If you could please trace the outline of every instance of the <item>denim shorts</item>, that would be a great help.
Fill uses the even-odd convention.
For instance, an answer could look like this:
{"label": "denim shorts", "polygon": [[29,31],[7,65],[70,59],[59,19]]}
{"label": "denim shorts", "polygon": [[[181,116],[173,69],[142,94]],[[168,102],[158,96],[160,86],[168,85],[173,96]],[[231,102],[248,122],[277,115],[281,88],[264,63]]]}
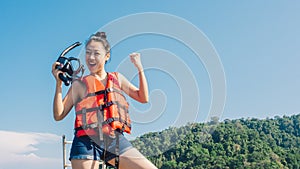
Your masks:
{"label": "denim shorts", "polygon": [[[115,152],[116,143],[116,139],[115,138],[111,138],[107,136],[105,137],[107,150],[105,152],[105,146],[104,141],[100,141],[99,136],[84,136],[78,137],[74,136],[74,137],[71,148],[69,161],[70,160],[77,159],[82,159],[97,160],[97,161],[106,159],[104,160],[107,162],[116,157]],[[119,134],[119,153],[120,155],[131,148],[132,148],[132,144],[121,134]]]}

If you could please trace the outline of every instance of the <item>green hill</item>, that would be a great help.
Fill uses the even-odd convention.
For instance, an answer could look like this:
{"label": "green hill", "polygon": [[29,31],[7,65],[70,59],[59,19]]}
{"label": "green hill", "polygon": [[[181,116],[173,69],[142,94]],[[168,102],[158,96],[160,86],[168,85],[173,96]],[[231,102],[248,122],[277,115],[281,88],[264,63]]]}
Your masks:
{"label": "green hill", "polygon": [[157,166],[164,169],[197,169],[203,168],[208,169],[243,168],[283,168],[300,169],[300,114],[289,117],[285,116],[281,117],[276,116],[274,119],[266,119],[262,120],[256,119],[248,119],[228,120],[218,123],[217,118],[209,123],[194,123],[178,128],[169,128],[160,132],[149,133],[135,139],[132,143],[138,149],[145,155]]}

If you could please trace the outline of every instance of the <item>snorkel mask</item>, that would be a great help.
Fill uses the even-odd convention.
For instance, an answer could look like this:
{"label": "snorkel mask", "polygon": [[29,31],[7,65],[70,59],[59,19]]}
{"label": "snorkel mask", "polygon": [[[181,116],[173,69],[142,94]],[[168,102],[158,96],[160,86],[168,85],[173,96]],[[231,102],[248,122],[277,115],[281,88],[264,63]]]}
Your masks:
{"label": "snorkel mask", "polygon": [[[60,64],[61,65],[56,66],[56,70],[57,69],[63,72],[59,74],[59,78],[63,81],[66,86],[69,86],[71,82],[75,79],[78,79],[82,77],[84,73],[84,66],[81,64],[79,59],[74,57],[65,57],[65,53],[66,54],[70,51],[76,47],[81,45],[81,43],[80,42],[76,42],[67,48],[62,52],[57,60]],[[81,75],[78,74],[82,73],[81,74]]]}

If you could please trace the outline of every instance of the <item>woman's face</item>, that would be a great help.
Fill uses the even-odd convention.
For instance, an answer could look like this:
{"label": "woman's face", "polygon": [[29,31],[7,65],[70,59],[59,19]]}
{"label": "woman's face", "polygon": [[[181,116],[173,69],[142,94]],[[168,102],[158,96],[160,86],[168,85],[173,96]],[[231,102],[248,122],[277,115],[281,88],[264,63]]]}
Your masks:
{"label": "woman's face", "polygon": [[107,53],[102,43],[103,42],[100,42],[92,40],[86,47],[86,64],[88,68],[92,74],[101,71],[104,67],[105,62],[109,59],[109,54],[107,54]]}

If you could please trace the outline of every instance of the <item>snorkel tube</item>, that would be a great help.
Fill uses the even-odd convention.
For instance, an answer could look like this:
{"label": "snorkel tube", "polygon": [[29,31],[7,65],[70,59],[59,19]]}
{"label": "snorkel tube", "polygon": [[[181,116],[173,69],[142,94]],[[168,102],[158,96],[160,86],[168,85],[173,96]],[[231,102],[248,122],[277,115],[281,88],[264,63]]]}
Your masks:
{"label": "snorkel tube", "polygon": [[[81,43],[79,42],[75,42],[75,43],[68,47],[62,52],[57,60],[60,64],[61,65],[57,65],[56,68],[57,69],[63,72],[59,74],[59,78],[63,81],[66,86],[69,86],[72,82],[74,78],[81,78],[84,72],[84,68],[79,59],[74,57],[70,57],[68,58],[64,56],[70,51],[76,47],[81,45]],[[77,61],[79,66],[75,71],[73,67],[71,61]],[[81,76],[77,76],[80,72],[82,73]]]}

